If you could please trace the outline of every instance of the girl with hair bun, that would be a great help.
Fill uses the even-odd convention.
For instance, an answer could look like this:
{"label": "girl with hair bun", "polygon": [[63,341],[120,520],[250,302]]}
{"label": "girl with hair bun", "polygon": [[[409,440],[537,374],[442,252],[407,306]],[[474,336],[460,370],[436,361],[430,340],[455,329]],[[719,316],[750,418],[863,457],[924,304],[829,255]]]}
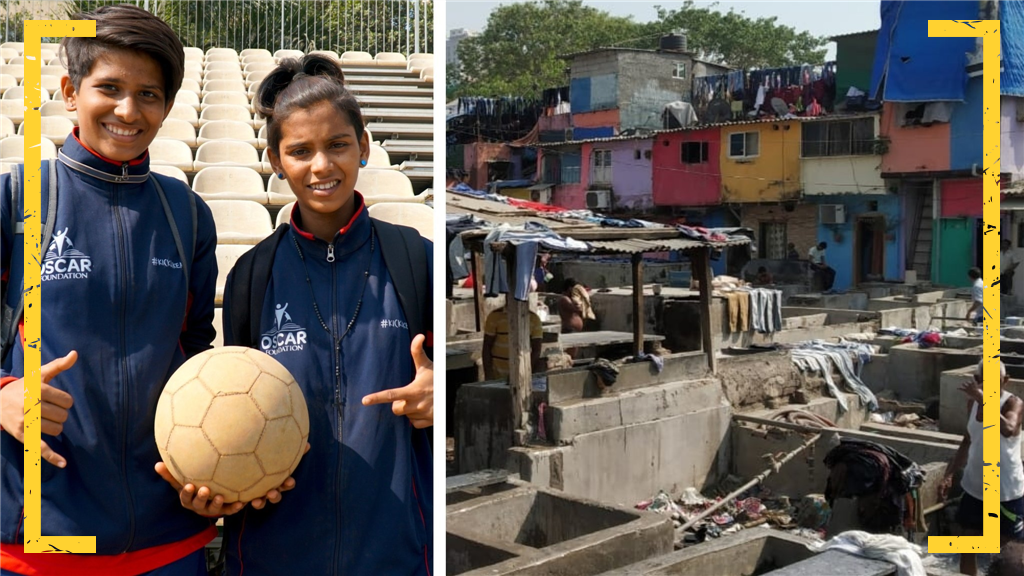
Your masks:
{"label": "girl with hair bun", "polygon": [[[370,145],[356,98],[345,88],[341,68],[329,58],[309,55],[300,60],[286,59],[265,78],[253,104],[267,120],[268,154],[277,178],[287,181],[297,198],[288,223],[241,258],[228,276],[224,294],[224,344],[252,346],[274,357],[289,369],[304,391],[310,418],[309,450],[293,474],[294,490],[225,518],[226,573],[250,576],[286,574],[379,574],[428,575],[432,556],[432,471],[429,427],[433,424],[433,368],[425,349],[432,339],[432,246],[411,229],[369,219],[363,197],[355,188],[360,168],[366,165]],[[405,288],[410,269],[418,290],[414,295]],[[258,281],[258,270],[272,260],[268,278]],[[290,320],[282,323],[274,313],[286,306]]]}

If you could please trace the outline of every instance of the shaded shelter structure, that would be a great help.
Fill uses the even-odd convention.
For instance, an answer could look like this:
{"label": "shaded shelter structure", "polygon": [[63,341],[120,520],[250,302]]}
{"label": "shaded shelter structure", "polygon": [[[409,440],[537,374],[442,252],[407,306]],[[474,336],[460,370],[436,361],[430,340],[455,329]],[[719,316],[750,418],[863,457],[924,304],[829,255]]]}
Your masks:
{"label": "shaded shelter structure", "polygon": [[[633,354],[637,356],[644,354],[644,324],[643,257],[647,253],[681,252],[690,258],[692,274],[699,285],[702,344],[710,373],[717,373],[717,363],[712,339],[711,306],[712,291],[710,262],[712,250],[748,244],[750,238],[733,236],[723,241],[697,240],[690,237],[684,231],[674,227],[607,227],[588,220],[561,216],[543,209],[536,210],[450,192],[447,197],[446,209],[449,214],[471,215],[482,224],[480,228],[463,231],[459,234],[466,249],[472,253],[470,271],[473,276],[474,296],[477,329],[482,330],[484,322],[484,256],[486,240],[494,226],[505,224],[514,227],[534,223],[544,225],[552,232],[564,238],[586,243],[589,248],[572,252],[600,256],[629,256],[632,264],[632,310]],[[513,297],[511,287],[506,297],[506,307],[509,317],[509,383],[513,400],[514,445],[523,445],[532,432],[532,425],[529,419],[532,386],[529,323],[529,303]],[[504,258],[512,279],[516,266],[515,239],[490,243],[490,249]]]}

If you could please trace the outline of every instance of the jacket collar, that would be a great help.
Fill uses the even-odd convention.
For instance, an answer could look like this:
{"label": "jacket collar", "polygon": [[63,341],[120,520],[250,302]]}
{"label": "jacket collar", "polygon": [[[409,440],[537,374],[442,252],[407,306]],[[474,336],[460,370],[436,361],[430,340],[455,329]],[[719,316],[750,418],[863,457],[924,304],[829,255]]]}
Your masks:
{"label": "jacket collar", "polygon": [[149,178],[149,155],[147,150],[139,157],[127,162],[120,162],[104,157],[87,146],[79,137],[79,128],[75,127],[72,132],[73,137],[66,140],[58,155],[58,159],[69,168],[101,180],[114,183],[143,183]]}
{"label": "jacket collar", "polygon": [[[354,214],[347,224],[339,230],[331,242],[340,250],[338,257],[356,250],[364,244],[369,237],[372,225],[361,193],[355,192],[356,209]],[[298,203],[293,206],[290,218],[291,229],[296,235],[306,241],[318,244],[323,248],[323,242],[319,241],[315,236],[302,228],[301,216]]]}

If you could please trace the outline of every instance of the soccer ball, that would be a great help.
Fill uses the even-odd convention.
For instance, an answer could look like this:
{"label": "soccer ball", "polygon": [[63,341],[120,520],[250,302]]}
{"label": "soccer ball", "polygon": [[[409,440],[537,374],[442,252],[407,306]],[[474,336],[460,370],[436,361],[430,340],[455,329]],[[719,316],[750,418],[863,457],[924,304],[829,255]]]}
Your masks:
{"label": "soccer ball", "polygon": [[225,503],[250,501],[281,485],[296,468],[303,454],[309,431],[308,411],[301,389],[285,367],[265,353],[245,347],[222,347],[203,352],[186,361],[169,379],[158,401],[154,429],[158,451],[173,476],[181,484],[191,483],[197,487],[208,486],[212,495],[221,494]]}

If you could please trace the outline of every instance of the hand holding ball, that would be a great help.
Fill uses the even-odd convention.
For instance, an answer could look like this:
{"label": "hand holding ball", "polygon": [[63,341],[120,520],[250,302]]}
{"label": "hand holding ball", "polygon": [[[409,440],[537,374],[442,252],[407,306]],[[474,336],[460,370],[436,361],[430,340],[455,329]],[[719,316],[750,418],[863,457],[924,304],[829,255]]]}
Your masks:
{"label": "hand holding ball", "polygon": [[245,502],[264,497],[268,492],[281,486],[296,468],[305,450],[309,431],[308,411],[301,389],[285,367],[269,356],[257,350],[241,347],[222,347],[201,353],[188,360],[170,378],[158,402],[154,427],[158,450],[169,472],[178,483],[208,487],[212,495],[221,495],[224,503]]}

